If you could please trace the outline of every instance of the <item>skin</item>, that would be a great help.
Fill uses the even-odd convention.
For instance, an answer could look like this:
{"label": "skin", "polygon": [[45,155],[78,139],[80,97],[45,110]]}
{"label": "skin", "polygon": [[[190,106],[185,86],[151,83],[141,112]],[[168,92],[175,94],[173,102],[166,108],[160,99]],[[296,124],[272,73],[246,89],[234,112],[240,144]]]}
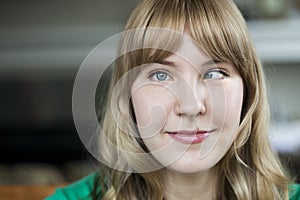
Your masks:
{"label": "skin", "polygon": [[[164,167],[166,198],[171,199],[209,199],[213,197],[216,178],[213,167],[227,152],[238,133],[243,97],[243,81],[236,68],[231,63],[213,62],[211,58],[188,38],[184,38],[179,49],[175,53],[161,61],[141,66],[140,72],[132,85],[132,101],[140,135],[148,149]],[[205,134],[204,140],[194,143],[197,129]],[[174,140],[175,134],[179,138]],[[183,130],[185,134],[181,134]]]}

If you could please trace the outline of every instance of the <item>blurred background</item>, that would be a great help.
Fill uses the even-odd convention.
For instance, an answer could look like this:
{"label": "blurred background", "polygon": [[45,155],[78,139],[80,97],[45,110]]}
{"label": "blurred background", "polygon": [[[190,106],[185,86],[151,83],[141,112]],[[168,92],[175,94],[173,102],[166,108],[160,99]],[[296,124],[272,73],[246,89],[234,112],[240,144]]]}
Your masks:
{"label": "blurred background", "polygon": [[[77,134],[72,117],[72,89],[76,74],[82,61],[95,46],[110,36],[121,31],[129,14],[138,0],[64,0],[56,1],[34,0],[23,1],[18,0],[0,1],[0,133],[0,184],[4,185],[15,184],[49,183],[50,184],[73,181],[89,173],[95,169]],[[268,82],[270,102],[272,114],[272,125],[270,129],[270,136],[274,150],[278,152],[288,167],[296,175],[300,173],[300,91],[300,0],[235,0],[246,19],[265,69]]]}

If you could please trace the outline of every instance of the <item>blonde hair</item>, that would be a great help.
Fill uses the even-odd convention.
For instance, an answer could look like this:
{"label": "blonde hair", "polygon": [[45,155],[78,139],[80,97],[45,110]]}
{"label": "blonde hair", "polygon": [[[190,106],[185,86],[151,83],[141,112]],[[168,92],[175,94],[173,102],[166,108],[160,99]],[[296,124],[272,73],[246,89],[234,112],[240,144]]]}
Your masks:
{"label": "blonde hair", "polygon": [[[228,62],[234,64],[242,77],[244,85],[244,95],[239,133],[233,144],[225,155],[215,167],[218,173],[217,199],[250,199],[288,199],[288,186],[290,182],[277,156],[272,152],[268,138],[269,112],[264,76],[261,64],[257,56],[246,26],[244,19],[235,5],[231,0],[142,0],[132,13],[124,30],[153,27],[166,28],[182,33],[187,30],[192,38],[203,47],[213,60]],[[153,60],[167,57],[171,53],[158,50],[146,48],[124,54],[116,60],[110,88],[110,94],[105,115],[102,121],[103,131],[107,136],[101,142],[101,154],[108,163],[112,164],[116,169],[105,167],[101,170],[102,176],[101,191],[103,199],[163,199],[164,189],[159,170],[146,173],[124,172],[129,167],[134,169],[146,165],[160,165],[153,159],[141,161],[135,157],[127,155],[113,149],[107,142],[107,139],[118,148],[137,153],[148,152],[142,141],[133,136],[137,133],[134,122],[130,124],[124,122],[134,118],[132,105],[125,100],[130,99],[130,89],[133,77],[127,79],[122,95],[118,96],[115,105],[111,103],[113,89],[124,74],[136,66]],[[125,36],[121,49],[127,49],[132,41]],[[112,115],[111,107],[117,108],[118,112],[117,116]],[[175,49],[177,44],[172,44]],[[148,29],[144,29],[144,35]]]}

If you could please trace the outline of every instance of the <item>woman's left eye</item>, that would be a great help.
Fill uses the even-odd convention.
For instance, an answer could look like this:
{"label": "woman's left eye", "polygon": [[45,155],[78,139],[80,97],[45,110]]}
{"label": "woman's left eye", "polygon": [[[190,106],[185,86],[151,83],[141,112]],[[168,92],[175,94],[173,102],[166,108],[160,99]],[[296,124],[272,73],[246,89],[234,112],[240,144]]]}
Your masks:
{"label": "woman's left eye", "polygon": [[221,70],[211,70],[204,74],[204,79],[222,79],[227,77],[228,75],[228,74]]}
{"label": "woman's left eye", "polygon": [[155,81],[166,81],[171,79],[171,78],[166,72],[162,71],[158,71],[153,73],[150,75],[150,78]]}

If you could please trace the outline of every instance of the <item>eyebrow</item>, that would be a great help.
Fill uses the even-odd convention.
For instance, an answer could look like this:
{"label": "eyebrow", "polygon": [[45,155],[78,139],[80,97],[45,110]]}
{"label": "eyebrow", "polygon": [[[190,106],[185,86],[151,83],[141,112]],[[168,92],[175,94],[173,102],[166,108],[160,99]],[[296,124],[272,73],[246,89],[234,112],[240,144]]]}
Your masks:
{"label": "eyebrow", "polygon": [[174,62],[165,60],[158,60],[156,63],[160,64],[165,65],[176,68],[177,66]]}
{"label": "eyebrow", "polygon": [[220,63],[220,61],[214,60],[209,60],[205,62],[201,65],[204,66],[214,65]]}
{"label": "eyebrow", "polygon": [[[176,68],[178,65],[175,63],[171,61],[163,60],[158,60],[156,63],[160,64],[165,65]],[[208,66],[220,63],[220,61],[210,60],[209,60],[205,62],[200,66]]]}

